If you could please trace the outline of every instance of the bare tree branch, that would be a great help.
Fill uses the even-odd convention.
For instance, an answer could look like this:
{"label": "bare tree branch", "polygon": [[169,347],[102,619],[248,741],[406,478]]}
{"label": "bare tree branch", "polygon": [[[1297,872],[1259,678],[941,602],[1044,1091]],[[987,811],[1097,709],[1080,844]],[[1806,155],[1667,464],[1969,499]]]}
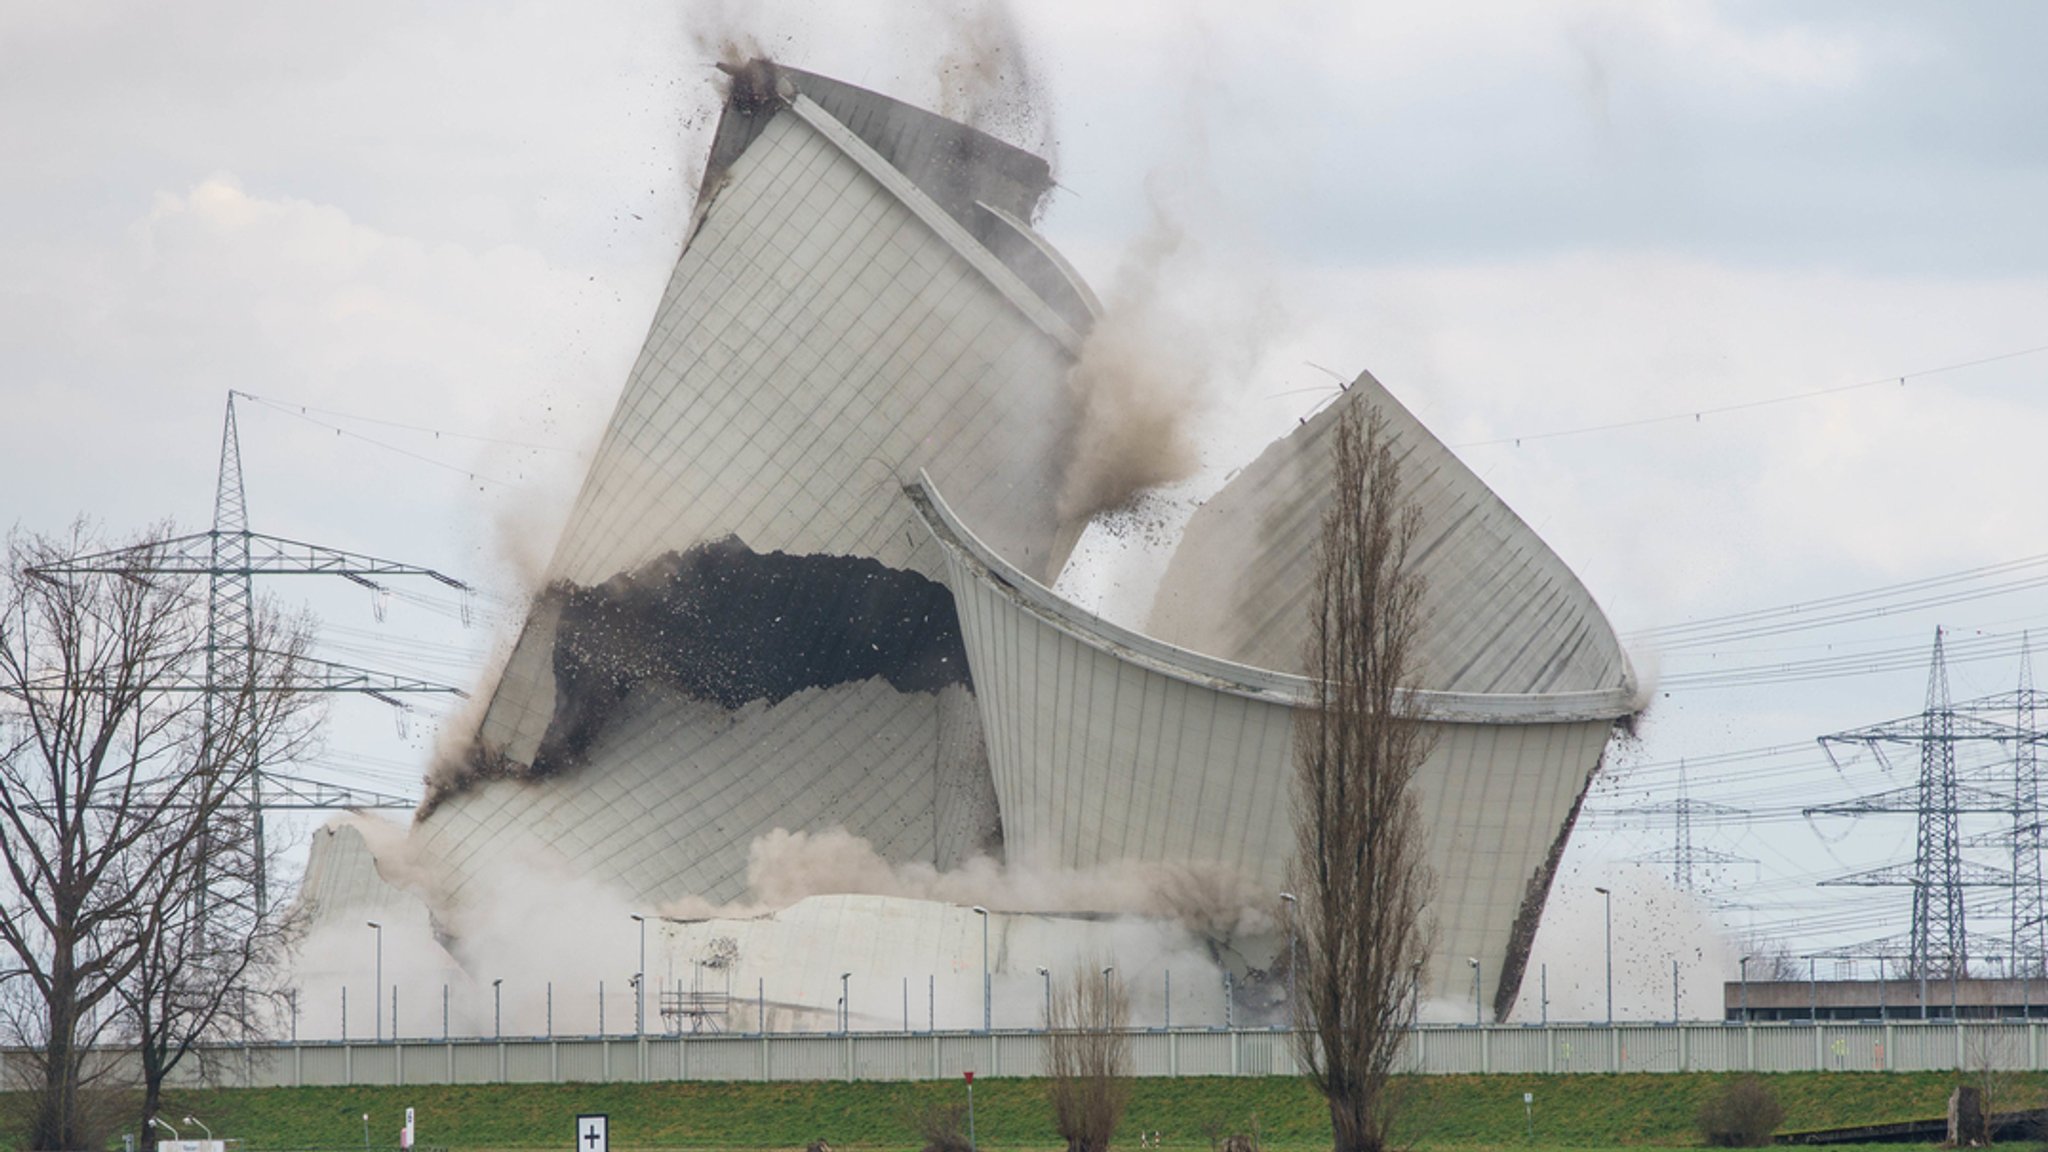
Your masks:
{"label": "bare tree branch", "polygon": [[14,534],[0,588],[0,951],[12,976],[0,1022],[8,1040],[26,1048],[32,1148],[102,1147],[114,1121],[107,1105],[126,1070],[114,1054],[128,1044],[140,1051],[144,1093],[142,1144],[153,1146],[151,1117],[163,1079],[198,1040],[217,1031],[279,939],[278,917],[253,899],[253,773],[292,754],[312,731],[304,695],[292,690],[294,662],[306,648],[305,624],[259,611],[257,646],[281,660],[225,696],[185,690],[209,654],[206,609],[193,578],[144,575],[143,570],[170,533],[158,528],[129,552],[129,568],[56,579],[35,570],[97,548],[82,523],[63,539]]}
{"label": "bare tree branch", "polygon": [[1290,877],[1300,916],[1301,969],[1295,983],[1298,1052],[1311,1080],[1328,1102],[1337,1152],[1380,1152],[1388,1143],[1393,1114],[1388,1085],[1404,1034],[1414,1022],[1418,973],[1428,960],[1431,931],[1424,918],[1432,886],[1412,781],[1431,749],[1430,733],[1412,704],[1412,659],[1422,620],[1423,582],[1408,569],[1408,551],[1419,527],[1420,510],[1404,491],[1383,415],[1374,408],[1363,418],[1354,406],[1342,415],[1334,436],[1333,489],[1316,554],[1316,587],[1305,657],[1315,696],[1297,712],[1294,793],[1296,852]]}
{"label": "bare tree branch", "polygon": [[1127,990],[1111,968],[1087,960],[1054,983],[1049,1003],[1048,1089],[1057,1129],[1070,1152],[1106,1152],[1126,1109],[1131,1092],[1130,1011]]}

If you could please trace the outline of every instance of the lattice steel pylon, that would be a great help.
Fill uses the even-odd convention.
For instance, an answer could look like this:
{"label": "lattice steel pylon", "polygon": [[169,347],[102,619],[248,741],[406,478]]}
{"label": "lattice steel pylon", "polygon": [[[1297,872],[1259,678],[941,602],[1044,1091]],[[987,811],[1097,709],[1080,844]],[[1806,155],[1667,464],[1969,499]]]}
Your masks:
{"label": "lattice steel pylon", "polygon": [[1839,768],[1838,752],[1851,747],[1870,751],[1889,769],[1888,748],[1911,747],[1916,754],[1918,773],[1915,785],[1838,804],[1806,808],[1806,814],[1854,815],[1912,812],[1918,821],[1914,860],[1908,865],[1892,865],[1822,882],[1828,886],[1909,886],[1913,892],[1908,961],[1912,975],[1934,976],[1967,975],[1969,948],[1964,888],[2013,886],[2012,873],[1964,860],[1959,821],[1964,813],[2009,814],[2015,806],[2010,795],[1962,783],[1957,773],[1957,745],[1977,740],[2010,746],[2019,733],[2013,726],[1986,719],[1951,703],[1942,631],[1937,629],[1929,673],[1926,704],[1920,715],[1818,738],[1823,749]]}
{"label": "lattice steel pylon", "polygon": [[2048,975],[2048,892],[2044,892],[2042,857],[2044,833],[2041,811],[2039,747],[2043,737],[2038,727],[2039,697],[2033,685],[2029,637],[2023,632],[2016,690],[1955,704],[1956,710],[1976,716],[2007,720],[2015,730],[2012,743],[2009,829],[1986,839],[2010,850],[2011,888],[2009,932],[2015,974]]}
{"label": "lattice steel pylon", "polygon": [[2043,845],[2037,741],[2037,699],[2033,686],[2029,637],[2023,634],[2019,678],[2013,704],[2014,725],[2023,735],[2014,746],[2014,783],[2012,867],[2014,885],[2010,923],[2013,970],[2017,976],[2036,977],[2044,975],[2044,964],[2048,964],[2048,901],[2045,897],[2041,858]]}
{"label": "lattice steel pylon", "polygon": [[[361,694],[403,708],[400,696],[410,694],[466,695],[452,686],[315,659],[295,660],[296,680],[288,686],[257,684],[254,577],[278,575],[334,575],[381,593],[378,577],[421,576],[468,595],[469,585],[431,569],[250,531],[233,391],[225,408],[212,529],[142,546],[78,557],[34,570],[45,578],[90,574],[204,577],[207,583],[206,661],[199,682],[171,682],[170,690],[204,692],[202,747],[218,747],[213,735],[232,710],[230,702],[238,692],[289,690],[305,692]],[[264,765],[250,764],[246,773],[248,793],[230,819],[247,825],[227,832],[248,836],[253,857],[254,897],[258,911],[268,908],[268,858],[263,813],[273,809],[395,807],[399,799],[268,772]],[[283,795],[274,804],[265,792],[265,779],[283,785]]]}
{"label": "lattice steel pylon", "polygon": [[1633,857],[1636,862],[1670,866],[1673,889],[1695,894],[1712,885],[1701,885],[1700,876],[1703,869],[1738,864],[1757,864],[1753,858],[1695,845],[1693,833],[1693,819],[1696,813],[1712,817],[1734,817],[1742,814],[1740,810],[1716,803],[1696,800],[1690,796],[1685,764],[1681,759],[1678,768],[1678,797],[1673,801],[1639,805],[1630,809],[1631,814],[1655,815],[1668,814],[1673,818],[1673,842],[1670,850],[1660,850]]}

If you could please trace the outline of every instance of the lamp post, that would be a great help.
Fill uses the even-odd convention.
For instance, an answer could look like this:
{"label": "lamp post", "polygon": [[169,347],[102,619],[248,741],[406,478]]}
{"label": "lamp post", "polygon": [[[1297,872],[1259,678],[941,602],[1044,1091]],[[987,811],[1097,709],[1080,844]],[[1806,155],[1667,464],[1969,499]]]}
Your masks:
{"label": "lamp post", "polygon": [[1740,1015],[1742,1020],[1746,1025],[1749,1021],[1749,1008],[1747,998],[1747,980],[1746,971],[1747,965],[1753,957],[1749,955],[1745,955],[1739,958],[1740,1000]]}
{"label": "lamp post", "polygon": [[1468,957],[1468,964],[1473,970],[1474,978],[1475,1026],[1483,1025],[1482,990],[1482,969],[1480,960],[1475,957]]}
{"label": "lamp post", "polygon": [[189,1115],[183,1118],[183,1122],[189,1125],[195,1125],[201,1127],[205,1133],[207,1141],[211,1142],[214,1138],[209,1127],[194,1117]]}
{"label": "lamp post", "polygon": [[1052,983],[1049,969],[1044,966],[1038,966],[1035,971],[1043,977],[1045,996],[1045,1030],[1049,1031],[1052,1023]]}
{"label": "lamp post", "polygon": [[497,978],[492,981],[494,996],[494,1039],[502,1039],[502,997],[501,992],[502,978]]}
{"label": "lamp post", "polygon": [[158,1116],[152,1115],[150,1121],[170,1132],[171,1132],[173,1139],[182,1142],[182,1135],[171,1125]]}
{"label": "lamp post", "polygon": [[1281,892],[1279,896],[1286,908],[1288,927],[1289,962],[1287,987],[1290,1031],[1298,1030],[1298,1010],[1296,1006],[1297,982],[1296,977],[1297,952],[1296,947],[1297,933],[1295,917],[1297,897],[1290,892]]}
{"label": "lamp post", "polygon": [[850,1004],[848,986],[850,972],[843,972],[840,977],[842,985],[841,1004],[841,1032],[843,1036],[850,1031]]}
{"label": "lamp post", "polygon": [[972,912],[981,917],[983,930],[982,969],[982,986],[984,1005],[984,1033],[992,1032],[992,988],[989,969],[989,910],[985,907],[976,905],[971,908]]}
{"label": "lamp post", "polygon": [[1110,1015],[1109,1011],[1111,978],[1115,970],[1115,965],[1110,965],[1102,968],[1103,984],[1103,1006],[1105,1029]]}
{"label": "lamp post", "polygon": [[381,1042],[382,990],[381,958],[382,950],[382,925],[375,921],[368,921],[367,925],[375,931],[375,977],[373,1009],[373,1030],[375,1039]]}
{"label": "lamp post", "polygon": [[639,944],[639,960],[635,979],[636,999],[636,1037],[644,1036],[645,964],[645,936],[646,922],[644,916],[631,913],[630,918],[638,924]]}
{"label": "lamp post", "polygon": [[1613,967],[1611,898],[1612,894],[1608,888],[1596,887],[1595,892],[1603,896],[1605,908],[1605,930],[1606,1024],[1611,1027],[1614,1021],[1613,1000]]}

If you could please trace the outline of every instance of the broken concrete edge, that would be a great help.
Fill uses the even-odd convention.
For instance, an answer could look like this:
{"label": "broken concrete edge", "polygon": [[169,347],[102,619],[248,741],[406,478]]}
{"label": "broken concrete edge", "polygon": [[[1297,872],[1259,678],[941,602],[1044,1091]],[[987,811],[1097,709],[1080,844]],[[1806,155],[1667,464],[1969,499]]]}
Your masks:
{"label": "broken concrete edge", "polygon": [[[1067,601],[1002,558],[974,535],[945,501],[927,473],[920,471],[918,480],[903,489],[934,541],[965,560],[976,575],[1053,628],[1095,649],[1176,680],[1220,692],[1291,707],[1304,705],[1312,699],[1308,678],[1240,664],[1179,647],[1109,622]],[[1523,695],[1458,693],[1411,689],[1403,694],[1423,720],[1442,723],[1542,724],[1614,719],[1631,713],[1631,689],[1619,687],[1592,691]]]}

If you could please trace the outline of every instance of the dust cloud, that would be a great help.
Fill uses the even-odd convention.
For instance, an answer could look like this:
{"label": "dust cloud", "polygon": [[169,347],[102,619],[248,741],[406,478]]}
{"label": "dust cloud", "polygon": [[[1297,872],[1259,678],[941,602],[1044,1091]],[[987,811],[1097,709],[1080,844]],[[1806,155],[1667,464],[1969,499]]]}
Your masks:
{"label": "dust cloud", "polygon": [[681,7],[683,28],[690,47],[700,60],[737,67],[767,55],[750,24],[746,11],[747,6],[726,0],[692,0]]}
{"label": "dust cloud", "polygon": [[868,841],[840,828],[815,833],[777,829],[755,840],[749,849],[746,899],[723,905],[691,897],[663,906],[662,914],[680,919],[747,918],[778,911],[813,895],[865,894],[983,906],[1002,912],[1069,912],[1125,914],[1177,921],[1199,936],[1218,941],[1272,930],[1276,920],[1261,891],[1218,865],[1128,862],[1078,869],[1000,863],[986,856],[976,856],[955,869],[943,871],[924,863],[895,864],[881,857]]}
{"label": "dust cloud", "polygon": [[1057,500],[1057,513],[1065,532],[1077,534],[1082,524],[1100,513],[1125,505],[1140,492],[1191,476],[1199,462],[1191,425],[1202,409],[1203,386],[1209,375],[1201,332],[1170,302],[1172,264],[1188,249],[1188,233],[1163,200],[1155,177],[1148,226],[1127,253],[1114,278],[1102,316],[1087,335],[1066,383],[1073,422]]}
{"label": "dust cloud", "polygon": [[964,3],[942,5],[938,11],[944,44],[935,70],[939,86],[938,113],[1031,151],[1057,171],[1057,141],[1051,109],[1008,0],[968,0]]}
{"label": "dust cloud", "polygon": [[[1678,890],[1647,867],[1626,867],[1597,879],[1560,877],[1546,906],[1510,1021],[1604,1021],[1607,1008],[1605,949],[1607,903],[1594,889],[1595,884],[1612,890],[1614,1014],[1619,1021],[1669,1021],[1673,1018],[1674,960],[1677,965],[1677,1011],[1684,1019],[1721,1019],[1723,982],[1736,977],[1738,950],[1726,925],[1692,893]],[[1452,1022],[1471,1020],[1470,1000],[1434,1019]],[[1549,1004],[1542,1005],[1546,973]]]}

